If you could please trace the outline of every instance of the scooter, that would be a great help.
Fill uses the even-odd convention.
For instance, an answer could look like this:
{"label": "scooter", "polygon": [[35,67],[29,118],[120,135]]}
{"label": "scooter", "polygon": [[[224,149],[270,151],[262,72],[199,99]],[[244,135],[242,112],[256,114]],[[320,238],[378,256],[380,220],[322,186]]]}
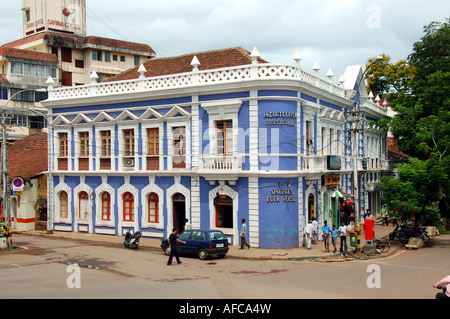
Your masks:
{"label": "scooter", "polygon": [[135,232],[132,236],[131,231],[131,229],[130,229],[128,230],[127,230],[124,241],[124,246],[127,248],[131,248],[138,249],[139,247],[140,242],[139,241],[142,235],[141,234],[139,231]]}

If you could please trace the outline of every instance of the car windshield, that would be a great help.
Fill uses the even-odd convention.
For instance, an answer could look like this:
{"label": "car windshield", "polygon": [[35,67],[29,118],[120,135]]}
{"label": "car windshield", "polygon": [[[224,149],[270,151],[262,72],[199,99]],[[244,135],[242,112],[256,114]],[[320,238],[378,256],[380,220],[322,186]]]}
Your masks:
{"label": "car windshield", "polygon": [[222,233],[224,232],[214,231],[212,232],[210,232],[210,236],[212,240],[221,240],[226,239],[226,236]]}

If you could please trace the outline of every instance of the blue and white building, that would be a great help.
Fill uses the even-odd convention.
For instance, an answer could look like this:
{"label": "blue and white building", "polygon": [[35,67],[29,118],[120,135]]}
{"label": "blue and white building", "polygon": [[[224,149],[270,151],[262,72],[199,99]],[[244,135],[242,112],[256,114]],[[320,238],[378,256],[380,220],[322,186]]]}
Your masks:
{"label": "blue and white building", "polygon": [[[116,235],[121,237],[128,228],[141,231],[145,237],[168,237],[173,226],[183,229],[185,217],[196,228],[221,229],[233,245],[239,245],[240,219],[246,219],[249,235],[248,241],[253,247],[284,248],[301,246],[304,226],[315,216],[321,225],[325,219],[338,224],[340,216],[338,197],[352,195],[353,152],[358,151],[360,213],[368,208],[376,213],[379,209],[379,195],[374,186],[383,171],[387,170],[387,133],[364,123],[368,120],[376,120],[387,116],[386,109],[369,99],[364,86],[357,87],[363,73],[360,66],[349,67],[337,84],[332,82],[332,72],[327,80],[314,73],[307,72],[300,67],[300,57],[291,65],[265,63],[255,48],[252,53],[242,48],[233,48],[168,58],[152,59],[110,82],[98,83],[94,72],[91,85],[49,89],[49,98],[41,103],[49,110],[50,126],[49,142],[52,170],[53,226],[55,230]],[[354,104],[354,90],[358,90],[364,130],[358,136],[357,148],[353,144],[347,116]],[[369,160],[367,170],[362,169],[362,158]]]}

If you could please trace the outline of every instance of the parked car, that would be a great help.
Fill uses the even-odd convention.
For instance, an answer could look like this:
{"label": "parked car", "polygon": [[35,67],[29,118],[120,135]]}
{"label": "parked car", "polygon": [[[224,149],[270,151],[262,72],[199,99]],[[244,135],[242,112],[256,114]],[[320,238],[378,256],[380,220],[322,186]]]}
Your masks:
{"label": "parked car", "polygon": [[[211,255],[215,255],[220,258],[224,258],[229,249],[227,238],[222,231],[218,230],[189,229],[182,232],[178,237],[179,239],[186,242],[186,245],[177,241],[177,249],[179,254],[188,254],[197,255],[200,259],[205,260]],[[165,253],[166,255],[170,255],[170,249],[168,239],[164,239],[161,243],[161,248]]]}

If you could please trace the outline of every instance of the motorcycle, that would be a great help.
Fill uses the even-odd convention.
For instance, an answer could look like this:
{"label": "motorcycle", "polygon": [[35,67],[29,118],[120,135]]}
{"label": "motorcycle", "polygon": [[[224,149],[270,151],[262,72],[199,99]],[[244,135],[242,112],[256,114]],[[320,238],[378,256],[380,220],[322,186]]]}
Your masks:
{"label": "motorcycle", "polygon": [[399,226],[397,226],[394,230],[394,231],[389,234],[389,239],[394,241],[395,237],[399,239],[401,243],[406,244],[408,243],[410,237],[419,237],[425,242],[423,243],[428,243],[431,239],[427,232],[426,227],[422,226],[419,226],[415,229],[413,225],[403,224]]}
{"label": "motorcycle", "polygon": [[130,229],[128,230],[127,231],[124,240],[124,246],[127,248],[131,248],[138,249],[139,247],[140,241],[139,241],[141,237],[142,236],[140,232],[138,231],[133,234],[131,234],[131,229]]}
{"label": "motorcycle", "polygon": [[400,224],[402,225],[397,225],[395,229],[389,234],[389,238],[390,240],[394,240],[396,238],[400,239],[400,236],[404,237],[403,235],[404,233],[414,229],[415,228],[411,225],[405,224]]}

